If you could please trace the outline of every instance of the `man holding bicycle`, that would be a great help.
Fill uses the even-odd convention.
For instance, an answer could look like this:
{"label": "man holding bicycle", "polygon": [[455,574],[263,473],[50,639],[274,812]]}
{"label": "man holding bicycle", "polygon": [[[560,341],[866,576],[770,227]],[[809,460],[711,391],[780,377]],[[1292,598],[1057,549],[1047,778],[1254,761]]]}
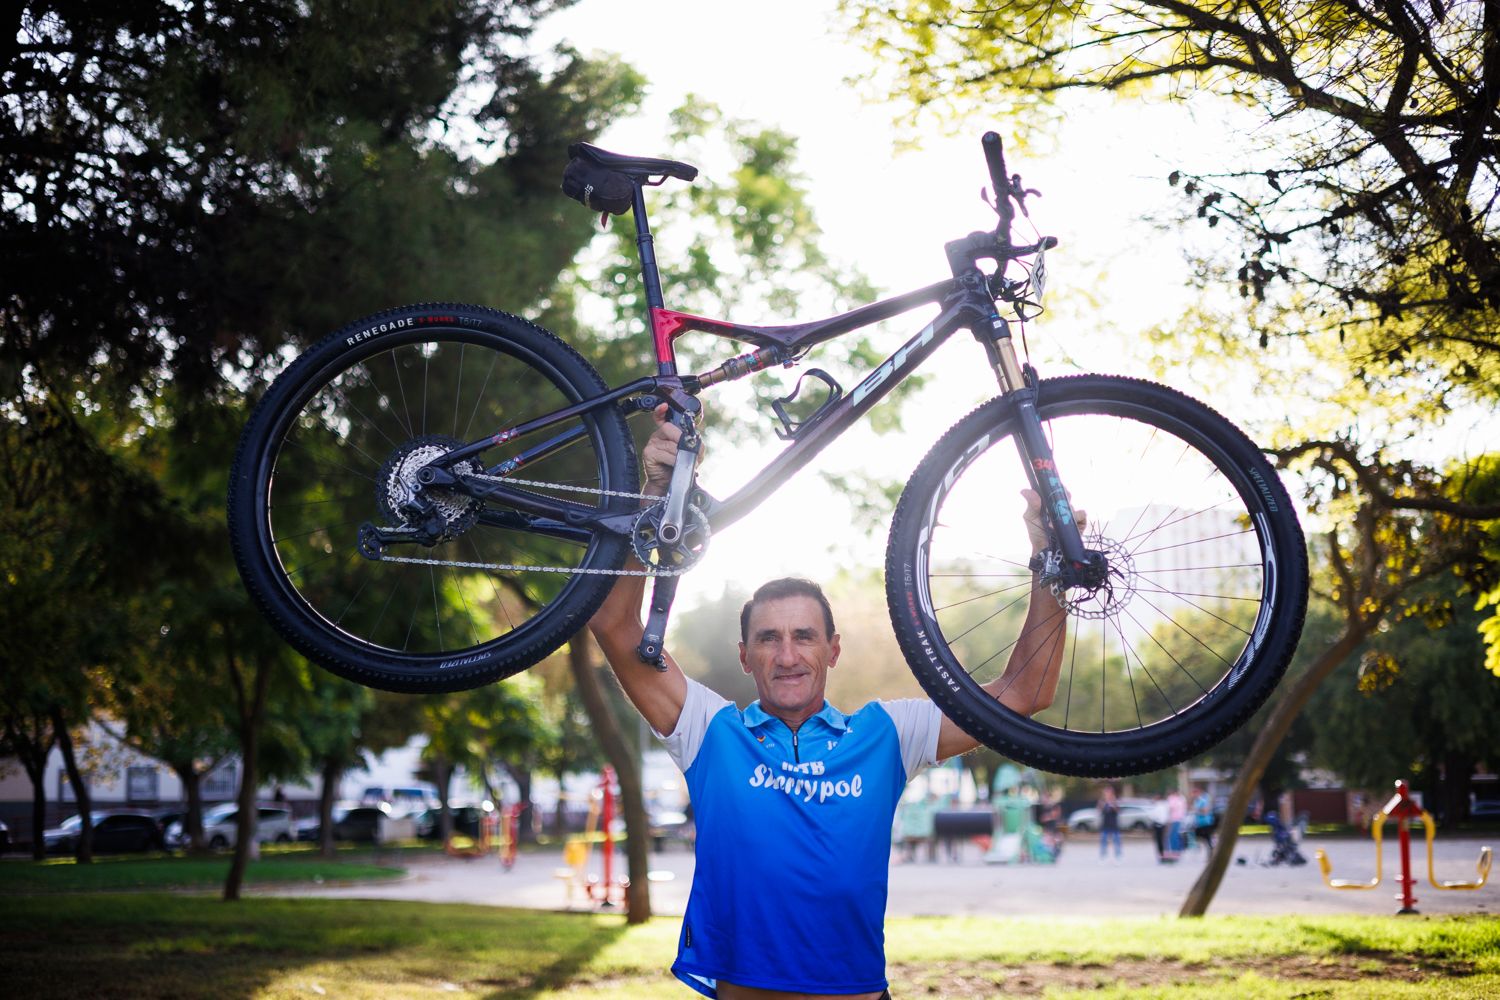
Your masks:
{"label": "man holding bicycle", "polygon": [[[886,993],[883,927],[892,821],[903,787],[924,766],[976,748],[978,743],[925,699],[875,702],[847,716],[824,700],[827,676],[840,656],[840,641],[827,600],[816,583],[792,579],[775,580],[759,588],[741,613],[740,660],[756,684],[759,700],[743,710],[684,675],[669,655],[661,672],[638,660],[644,577],[622,577],[589,625],[628,697],[664,743],[687,778],[697,824],[697,863],[673,974],[706,996],[724,998],[862,997],[877,1000]],[[1028,716],[1050,705],[1061,665],[1065,619],[1050,592],[1034,583],[1025,627],[1002,675],[985,687],[1004,705]],[[647,495],[666,495],[681,433],[659,408],[657,428],[643,451]],[[1028,492],[1026,521],[1034,551],[1046,548],[1037,495]]]}

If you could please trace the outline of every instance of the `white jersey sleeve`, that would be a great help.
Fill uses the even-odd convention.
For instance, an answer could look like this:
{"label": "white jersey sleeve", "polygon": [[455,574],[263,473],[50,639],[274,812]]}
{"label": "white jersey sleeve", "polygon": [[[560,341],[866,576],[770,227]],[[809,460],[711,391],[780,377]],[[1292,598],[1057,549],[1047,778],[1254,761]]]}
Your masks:
{"label": "white jersey sleeve", "polygon": [[878,702],[892,720],[898,733],[901,756],[908,781],[922,768],[936,762],[938,741],[943,717],[937,706],[928,699],[904,699]]}
{"label": "white jersey sleeve", "polygon": [[687,678],[687,691],[684,704],[675,727],[670,734],[654,733],[664,744],[673,762],[685,773],[694,761],[704,740],[710,721],[726,706],[732,702],[691,678]]}

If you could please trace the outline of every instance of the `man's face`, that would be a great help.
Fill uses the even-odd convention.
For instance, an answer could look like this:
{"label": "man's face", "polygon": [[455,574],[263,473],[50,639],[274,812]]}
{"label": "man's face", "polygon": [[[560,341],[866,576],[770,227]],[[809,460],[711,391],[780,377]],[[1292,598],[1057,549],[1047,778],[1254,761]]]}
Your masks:
{"label": "man's face", "polygon": [[839,637],[826,635],[823,611],[818,601],[811,597],[801,595],[755,603],[750,612],[746,641],[739,644],[742,668],[753,677],[763,709],[794,726],[819,711],[824,701],[827,673],[839,656]]}

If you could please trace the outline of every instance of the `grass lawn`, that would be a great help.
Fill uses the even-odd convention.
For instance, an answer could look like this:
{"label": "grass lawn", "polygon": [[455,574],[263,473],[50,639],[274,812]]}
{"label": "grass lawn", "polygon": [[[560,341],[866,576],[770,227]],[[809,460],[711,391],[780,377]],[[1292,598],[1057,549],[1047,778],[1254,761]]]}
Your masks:
{"label": "grass lawn", "polygon": [[[0,897],[15,893],[41,893],[160,890],[167,889],[218,889],[224,884],[231,862],[229,856],[187,857],[169,855],[99,856],[91,865],[78,865],[70,855],[39,863],[19,860],[0,862]],[[316,851],[292,849],[266,850],[260,859],[247,866],[246,885],[279,884],[301,882],[334,883],[398,877],[405,873],[401,868],[378,864],[370,851],[342,853],[332,860],[322,858]]]}
{"label": "grass lawn", "polygon": [[[680,922],[668,918],[629,928],[621,917],[389,901],[252,898],[229,904],[210,897],[163,894],[13,896],[0,902],[0,958],[5,995],[21,998],[295,997],[406,998],[617,998],[694,997],[667,974]],[[1013,920],[969,918],[893,919],[886,924],[892,986],[895,997],[1013,997],[1215,998],[1472,998],[1500,996],[1500,921],[1487,917],[1288,917],[1272,918]]]}

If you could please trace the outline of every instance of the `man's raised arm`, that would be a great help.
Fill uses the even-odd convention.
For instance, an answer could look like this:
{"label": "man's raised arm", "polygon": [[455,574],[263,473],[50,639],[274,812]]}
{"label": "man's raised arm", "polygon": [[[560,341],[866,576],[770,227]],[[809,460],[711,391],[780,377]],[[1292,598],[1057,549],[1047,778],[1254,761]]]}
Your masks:
{"label": "man's raised arm", "polygon": [[[1066,638],[1067,616],[1050,590],[1033,575],[1026,618],[1003,674],[983,686],[986,692],[1012,710],[1029,717],[1049,707],[1057,689]],[[942,760],[978,748],[979,742],[945,716],[939,731],[937,759]],[[1041,498],[1033,490],[1024,490],[1027,506],[1025,519],[1034,554],[1047,546],[1047,536],[1040,519]],[[1086,513],[1075,511],[1080,530],[1086,525]]]}
{"label": "man's raised arm", "polygon": [[[659,671],[637,657],[637,648],[644,634],[642,612],[647,576],[621,576],[589,624],[590,629],[630,701],[655,731],[667,736],[675,729],[686,698],[687,685],[685,676],[669,654],[662,653],[666,670]],[[653,413],[657,427],[641,454],[646,475],[645,493],[652,496],[665,496],[676,459],[680,429],[666,419],[667,408],[664,404]],[[625,568],[639,570],[643,566],[633,558],[628,559]]]}

